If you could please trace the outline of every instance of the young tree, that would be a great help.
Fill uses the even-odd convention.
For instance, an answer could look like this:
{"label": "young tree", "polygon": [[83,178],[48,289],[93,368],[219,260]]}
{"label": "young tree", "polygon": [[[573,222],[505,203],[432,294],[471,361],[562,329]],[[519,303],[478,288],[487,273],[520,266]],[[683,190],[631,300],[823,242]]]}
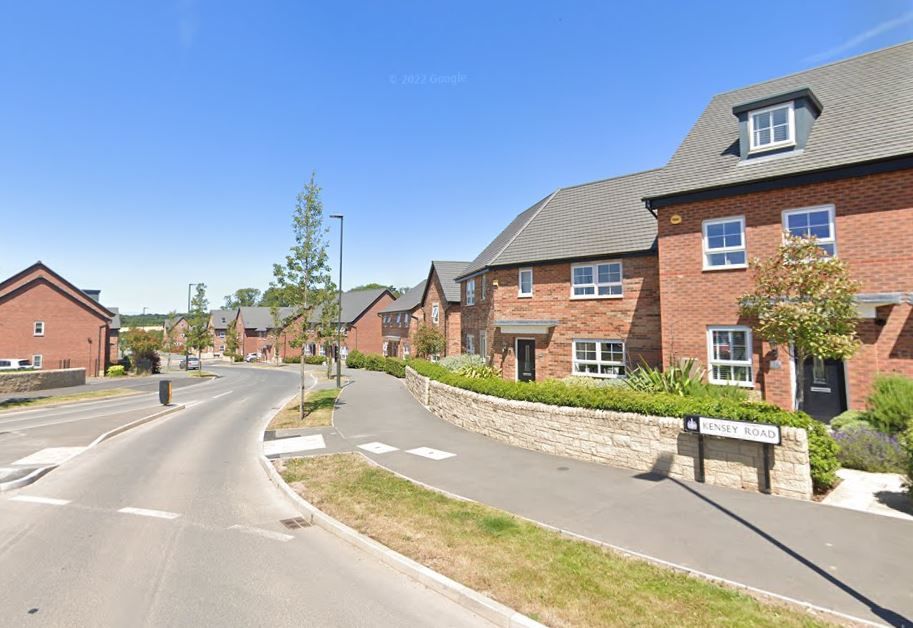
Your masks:
{"label": "young tree", "polygon": [[[320,318],[313,330],[318,344],[331,347],[335,346],[337,340],[340,315],[338,304],[338,292],[334,284],[327,274],[327,282],[318,295],[320,311]],[[331,378],[334,359],[340,359],[330,350],[326,355],[327,378]]]}
{"label": "young tree", "polygon": [[280,362],[279,353],[279,349],[282,336],[284,334],[286,322],[282,318],[279,306],[273,306],[270,308],[270,312],[272,321],[272,326],[270,332],[270,336],[272,340],[274,356],[274,360],[277,366]]}
{"label": "young tree", "polygon": [[224,297],[224,305],[225,309],[235,309],[238,307],[245,307],[256,306],[259,302],[261,298],[261,290],[254,288],[242,288],[237,290],[232,294]]}
{"label": "young tree", "polygon": [[162,349],[166,354],[167,369],[170,370],[172,353],[178,351],[180,344],[177,337],[176,326],[180,316],[173,310],[168,313],[163,325],[164,331],[162,343]]}
{"label": "young tree", "polygon": [[805,363],[808,358],[833,359],[846,359],[854,354],[860,344],[856,336],[857,313],[854,298],[860,287],[850,276],[845,262],[828,254],[818,246],[814,238],[787,237],[775,255],[767,259],[754,259],[751,264],[755,286],[753,292],[742,296],[739,301],[741,315],[756,320],[755,329],[760,337],[775,343],[795,361],[797,366],[797,408],[802,409],[804,404]]}
{"label": "young tree", "polygon": [[433,356],[442,354],[446,346],[446,340],[443,334],[437,328],[423,324],[418,327],[415,336],[414,345],[417,357],[428,358]]}
{"label": "young tree", "polygon": [[206,285],[201,283],[197,285],[191,301],[191,309],[188,315],[188,324],[186,342],[187,350],[196,351],[200,360],[202,351],[210,345],[211,338],[209,328],[209,306],[206,294]]}
{"label": "young tree", "polygon": [[[327,251],[327,228],[324,224],[323,207],[320,197],[320,188],[315,181],[314,173],[297,198],[292,221],[295,244],[291,247],[284,264],[274,264],[275,283],[270,285],[281,291],[296,310],[299,319],[289,329],[297,346],[302,346],[307,343],[310,316],[316,304],[318,292],[328,282],[329,266]],[[303,358],[300,365],[300,382],[299,415],[303,419],[304,411],[305,373]]]}
{"label": "young tree", "polygon": [[237,354],[239,348],[240,340],[237,328],[237,318],[234,318],[229,324],[227,328],[226,339],[226,350],[227,354],[233,357]]}

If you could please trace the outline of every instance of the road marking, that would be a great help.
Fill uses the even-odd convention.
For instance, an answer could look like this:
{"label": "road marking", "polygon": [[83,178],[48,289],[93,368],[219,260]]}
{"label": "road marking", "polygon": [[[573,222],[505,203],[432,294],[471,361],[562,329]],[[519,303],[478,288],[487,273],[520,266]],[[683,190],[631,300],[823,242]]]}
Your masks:
{"label": "road marking", "polygon": [[263,441],[263,447],[264,455],[274,455],[302,451],[308,451],[318,449],[322,449],[326,447],[323,436],[319,434],[303,436],[267,441]]}
{"label": "road marking", "polygon": [[139,508],[129,507],[125,507],[118,510],[120,513],[157,518],[172,520],[180,517],[181,514],[164,511]]}
{"label": "road marking", "polygon": [[379,442],[371,442],[357,446],[359,448],[372,453],[379,454],[388,453],[394,451],[398,451],[398,448]]}
{"label": "road marking", "polygon": [[219,394],[212,397],[212,399],[216,399],[221,397],[232,393],[234,391],[230,390]]}
{"label": "road marking", "polygon": [[70,500],[36,496],[24,495],[18,495],[9,499],[12,501],[45,504],[49,505],[62,506],[70,503]]}
{"label": "road marking", "polygon": [[20,459],[12,463],[14,465],[47,465],[52,464],[57,465],[67,461],[83,451],[86,447],[53,447],[43,449],[28,456]]}
{"label": "road marking", "polygon": [[263,529],[259,528],[240,525],[234,525],[227,528],[230,530],[237,530],[244,533],[256,535],[266,538],[283,542],[286,542],[293,539],[294,536],[286,534]]}
{"label": "road marking", "polygon": [[412,454],[434,460],[441,460],[455,456],[456,454],[427,447],[419,447],[405,452]]}

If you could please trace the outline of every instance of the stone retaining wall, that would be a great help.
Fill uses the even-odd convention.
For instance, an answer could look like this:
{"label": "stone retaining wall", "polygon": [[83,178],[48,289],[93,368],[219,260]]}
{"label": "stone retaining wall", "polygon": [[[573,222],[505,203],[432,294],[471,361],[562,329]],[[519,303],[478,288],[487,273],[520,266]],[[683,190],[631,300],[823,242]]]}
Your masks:
{"label": "stone retaining wall", "polygon": [[[554,406],[537,403],[501,399],[452,387],[419,375],[412,368],[407,368],[406,385],[411,394],[437,416],[460,427],[521,447],[567,457],[653,473],[670,478],[694,480],[698,466],[696,435],[683,432],[681,419],[619,412]],[[763,453],[761,444],[705,436],[705,482],[713,485],[756,491],[763,485]],[[806,430],[799,428],[781,427],[782,444],[773,448],[771,479],[772,494],[810,500],[812,491]]]}
{"label": "stone retaining wall", "polygon": [[0,372],[0,393],[13,393],[67,387],[86,384],[86,372],[84,368],[73,368],[71,369],[57,369],[26,371],[21,371],[6,373]]}

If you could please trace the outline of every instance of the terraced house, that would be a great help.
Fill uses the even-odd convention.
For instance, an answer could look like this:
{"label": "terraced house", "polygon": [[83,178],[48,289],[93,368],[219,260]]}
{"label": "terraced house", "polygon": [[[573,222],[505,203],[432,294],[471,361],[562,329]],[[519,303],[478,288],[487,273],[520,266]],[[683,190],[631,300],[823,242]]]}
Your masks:
{"label": "terraced house", "polygon": [[213,355],[217,357],[225,353],[228,328],[231,323],[237,316],[237,309],[217,309],[210,312],[209,328],[211,336],[211,343],[210,348]]}
{"label": "terraced house", "polygon": [[[825,421],[847,408],[862,408],[876,373],[894,371],[913,377],[913,42],[714,96],[670,161],[643,195],[658,221],[660,296],[662,315],[662,350],[665,361],[692,356],[708,365],[710,382],[743,386],[786,408],[794,407],[797,368],[806,369],[805,410]],[[737,298],[751,289],[750,258],[771,256],[786,233],[816,237],[822,249],[847,261],[851,275],[863,284],[857,297],[862,347],[848,362],[814,359],[803,365],[793,364],[783,350],[754,335],[751,321],[739,318]]]}
{"label": "terraced house", "polygon": [[525,381],[580,375],[602,378],[623,377],[630,365],[643,361],[656,365],[660,358],[660,311],[655,218],[644,210],[642,199],[648,192],[659,174],[655,170],[559,189],[518,215],[456,278],[461,287],[461,341],[463,353],[477,353],[502,371],[503,377]]}
{"label": "terraced house", "polygon": [[422,281],[386,307],[381,310],[379,314],[382,322],[383,346],[383,354],[389,357],[409,358],[413,353],[412,348],[412,339],[420,321],[417,315],[420,311],[422,305],[421,300],[425,291],[426,281]]}

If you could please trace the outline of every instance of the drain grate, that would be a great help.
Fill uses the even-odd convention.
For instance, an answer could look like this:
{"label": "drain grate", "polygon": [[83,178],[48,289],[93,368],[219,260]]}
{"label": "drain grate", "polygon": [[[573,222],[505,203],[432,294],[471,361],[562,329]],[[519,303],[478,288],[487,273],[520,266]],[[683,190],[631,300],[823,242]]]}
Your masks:
{"label": "drain grate", "polygon": [[287,529],[296,529],[308,527],[312,524],[303,517],[296,517],[294,518],[280,520],[280,523],[284,525]]}

